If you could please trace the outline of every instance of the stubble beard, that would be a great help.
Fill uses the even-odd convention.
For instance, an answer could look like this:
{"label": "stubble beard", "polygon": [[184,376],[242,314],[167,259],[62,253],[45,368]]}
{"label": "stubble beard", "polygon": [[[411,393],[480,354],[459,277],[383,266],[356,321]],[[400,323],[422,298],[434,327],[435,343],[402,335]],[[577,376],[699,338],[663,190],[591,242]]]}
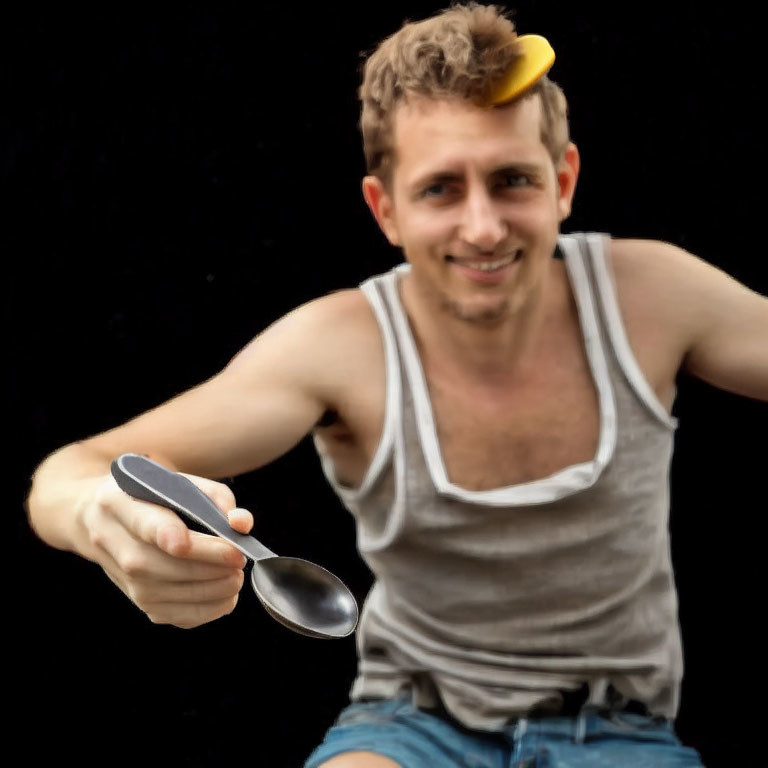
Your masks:
{"label": "stubble beard", "polygon": [[412,283],[413,289],[422,296],[421,300],[447,319],[460,322],[476,328],[491,328],[507,320],[521,308],[522,296],[518,285],[511,294],[497,294],[492,301],[490,295],[483,296],[480,301],[474,300],[478,297],[467,297],[463,300],[452,296],[449,291],[445,291],[435,281],[425,280]]}
{"label": "stubble beard", "polygon": [[504,320],[510,315],[512,304],[508,297],[499,297],[498,301],[493,304],[480,307],[469,307],[442,294],[439,305],[440,310],[453,319],[477,326],[492,326]]}

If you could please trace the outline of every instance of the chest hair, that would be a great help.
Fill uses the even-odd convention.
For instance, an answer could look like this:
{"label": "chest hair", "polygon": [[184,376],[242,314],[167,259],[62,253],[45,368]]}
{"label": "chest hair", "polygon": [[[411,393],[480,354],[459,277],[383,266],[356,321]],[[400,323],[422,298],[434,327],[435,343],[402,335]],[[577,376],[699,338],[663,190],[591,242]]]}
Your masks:
{"label": "chest hair", "polygon": [[428,374],[429,389],[441,452],[450,481],[469,490],[487,490],[544,478],[571,465],[593,460],[597,449],[600,427],[598,395],[584,353],[577,350],[539,367],[534,376],[501,387],[471,386]]}

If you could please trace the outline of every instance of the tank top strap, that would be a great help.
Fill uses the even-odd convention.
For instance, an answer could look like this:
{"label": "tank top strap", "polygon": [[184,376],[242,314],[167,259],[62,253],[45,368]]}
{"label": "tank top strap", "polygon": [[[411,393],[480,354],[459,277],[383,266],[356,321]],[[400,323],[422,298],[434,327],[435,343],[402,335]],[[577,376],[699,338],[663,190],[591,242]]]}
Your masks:
{"label": "tank top strap", "polygon": [[607,343],[618,368],[637,399],[658,422],[670,429],[675,429],[679,421],[669,414],[643,373],[631,348],[622,317],[617,296],[615,281],[611,265],[611,237],[606,233],[578,233],[568,237],[573,237],[581,250],[583,262],[595,294],[600,317]]}

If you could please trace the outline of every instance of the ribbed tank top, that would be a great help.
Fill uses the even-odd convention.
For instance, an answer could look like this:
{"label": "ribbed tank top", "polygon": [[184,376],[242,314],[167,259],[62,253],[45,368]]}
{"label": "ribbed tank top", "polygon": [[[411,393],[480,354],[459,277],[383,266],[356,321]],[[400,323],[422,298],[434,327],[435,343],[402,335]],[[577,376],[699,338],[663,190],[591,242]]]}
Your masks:
{"label": "ribbed tank top", "polygon": [[450,483],[442,458],[426,382],[414,339],[399,297],[398,282],[408,264],[368,280],[361,287],[378,319],[386,357],[386,404],[381,440],[361,485],[355,490],[338,483],[330,457],[320,454],[326,477],[356,519],[358,548],[376,579],[363,607],[357,635],[359,667],[350,697],[354,700],[410,694],[419,707],[441,706],[467,727],[492,731],[535,709],[559,708],[564,692],[587,688],[589,705],[608,706],[618,697],[643,702],[653,714],[673,718],[678,710],[682,657],[668,527],[668,479],[676,420],[668,415],[638,366],[625,334],[607,256],[609,239],[605,234],[561,234],[558,243],[575,299],[589,365],[598,395],[601,426],[595,458],[534,481],[486,491],[470,491]]}

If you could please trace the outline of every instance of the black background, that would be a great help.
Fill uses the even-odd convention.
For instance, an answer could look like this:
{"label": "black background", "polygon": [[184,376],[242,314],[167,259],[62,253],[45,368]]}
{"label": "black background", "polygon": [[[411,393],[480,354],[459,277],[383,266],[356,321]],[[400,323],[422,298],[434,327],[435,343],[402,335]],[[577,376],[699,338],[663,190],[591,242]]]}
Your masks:
{"label": "black background", "polygon": [[[267,618],[247,586],[233,615],[192,632],[150,624],[93,565],[39,544],[27,528],[21,504],[34,466],[57,446],[107,429],[216,373],[255,333],[301,302],[360,281],[400,260],[376,229],[358,191],[364,168],[356,124],[359,56],[408,18],[418,19],[444,6],[433,2],[332,5],[229,2],[105,5],[101,8],[26,4],[1,24],[4,213],[2,229],[6,355],[9,509],[13,520],[7,634],[13,641],[6,665],[6,695],[14,718],[6,747],[20,746],[31,764],[46,758],[70,759],[83,765],[122,764],[299,766],[344,704],[355,669],[354,641],[318,641],[294,635]],[[592,230],[667,240],[695,252],[761,293],[768,293],[765,251],[764,29],[740,4],[646,3],[631,6],[527,1],[516,4],[519,30],[547,35],[559,55],[551,76],[566,89],[583,166],[573,214],[563,231]],[[712,766],[755,765],[765,687],[763,622],[766,404],[745,400],[683,378],[675,413],[680,419],[672,478],[672,540],[687,666],[678,731]],[[326,484],[307,442],[267,469],[230,481],[241,504],[256,511],[258,536],[278,552],[311,558],[341,575],[362,600],[370,581],[355,552],[353,524]]]}

